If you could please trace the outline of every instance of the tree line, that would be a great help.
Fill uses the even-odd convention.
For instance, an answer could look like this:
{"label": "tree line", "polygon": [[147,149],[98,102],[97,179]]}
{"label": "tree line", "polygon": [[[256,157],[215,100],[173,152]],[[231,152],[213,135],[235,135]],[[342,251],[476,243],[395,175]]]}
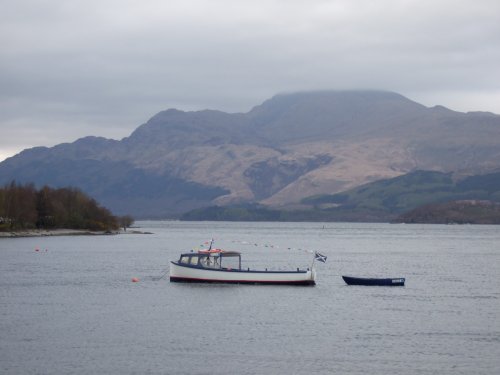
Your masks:
{"label": "tree line", "polygon": [[130,216],[116,217],[106,208],[99,205],[95,200],[76,188],[71,187],[61,188],[52,188],[47,186],[37,189],[32,183],[24,184],[18,184],[14,181],[0,188],[0,230],[39,229],[53,229],[60,228],[102,231],[116,230],[121,226],[125,228],[132,224],[133,220]]}

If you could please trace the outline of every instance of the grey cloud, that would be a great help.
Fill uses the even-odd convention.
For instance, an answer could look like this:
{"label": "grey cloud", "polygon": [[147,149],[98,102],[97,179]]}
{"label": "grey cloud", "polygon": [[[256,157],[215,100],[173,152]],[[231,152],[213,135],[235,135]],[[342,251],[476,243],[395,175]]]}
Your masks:
{"label": "grey cloud", "polygon": [[[82,135],[100,135],[116,138],[124,137],[158,111],[170,107],[188,110],[211,108],[234,112],[245,111],[278,92],[299,90],[369,88],[397,91],[427,105],[443,104],[455,110],[488,110],[500,113],[500,66],[500,2],[485,0],[471,2],[441,1],[292,1],[177,1],[127,1],[3,1],[0,19],[0,130],[10,136],[0,139],[0,158],[7,155],[6,146],[47,145],[73,140]],[[51,141],[40,137],[40,129],[49,136]]]}

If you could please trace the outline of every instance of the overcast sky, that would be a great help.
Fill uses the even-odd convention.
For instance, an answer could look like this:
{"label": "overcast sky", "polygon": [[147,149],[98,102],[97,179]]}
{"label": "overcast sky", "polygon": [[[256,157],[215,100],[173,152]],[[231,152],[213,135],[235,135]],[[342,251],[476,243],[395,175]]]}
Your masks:
{"label": "overcast sky", "polygon": [[215,109],[231,112],[246,112],[277,93],[319,89],[379,89],[395,91],[427,106],[442,105],[462,112],[478,110],[500,113],[500,1],[496,0],[207,0],[84,0],[0,0],[0,160],[33,146],[51,146],[89,135],[121,139],[158,112],[171,107],[184,110]]}

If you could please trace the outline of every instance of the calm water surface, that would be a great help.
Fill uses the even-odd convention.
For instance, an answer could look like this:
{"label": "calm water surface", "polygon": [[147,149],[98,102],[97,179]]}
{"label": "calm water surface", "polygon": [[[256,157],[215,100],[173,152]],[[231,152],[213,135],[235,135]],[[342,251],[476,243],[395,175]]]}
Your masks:
{"label": "calm water surface", "polygon": [[[155,233],[150,235],[132,235],[0,239],[0,374],[389,374],[498,374],[500,370],[500,226],[463,226],[364,224],[140,222],[141,229]],[[243,266],[280,269],[310,266],[312,255],[304,250],[319,251],[328,256],[327,264],[317,264],[318,284],[312,287],[170,284],[167,273],[169,260],[213,237],[217,246],[243,252]],[[341,275],[406,277],[406,287],[377,287],[345,286]],[[132,284],[131,277],[138,277],[140,282]]]}

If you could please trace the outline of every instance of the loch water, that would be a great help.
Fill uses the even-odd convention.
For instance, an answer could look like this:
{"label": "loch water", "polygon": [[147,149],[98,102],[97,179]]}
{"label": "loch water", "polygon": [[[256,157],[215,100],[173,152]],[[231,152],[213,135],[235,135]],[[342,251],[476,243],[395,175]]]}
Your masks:
{"label": "loch water", "polygon": [[[498,374],[500,370],[500,226],[355,224],[339,223],[254,223],[143,221],[135,224],[152,234],[127,234],[108,236],[79,236],[0,239],[0,374],[373,374]],[[242,251],[243,267],[278,269],[306,268],[311,266],[312,252],[318,251],[327,256],[327,263],[317,263],[317,285],[313,287],[188,284],[168,282],[168,264],[183,252],[195,248],[213,237],[217,247]],[[405,287],[346,286],[342,274],[371,277],[406,277]]]}

